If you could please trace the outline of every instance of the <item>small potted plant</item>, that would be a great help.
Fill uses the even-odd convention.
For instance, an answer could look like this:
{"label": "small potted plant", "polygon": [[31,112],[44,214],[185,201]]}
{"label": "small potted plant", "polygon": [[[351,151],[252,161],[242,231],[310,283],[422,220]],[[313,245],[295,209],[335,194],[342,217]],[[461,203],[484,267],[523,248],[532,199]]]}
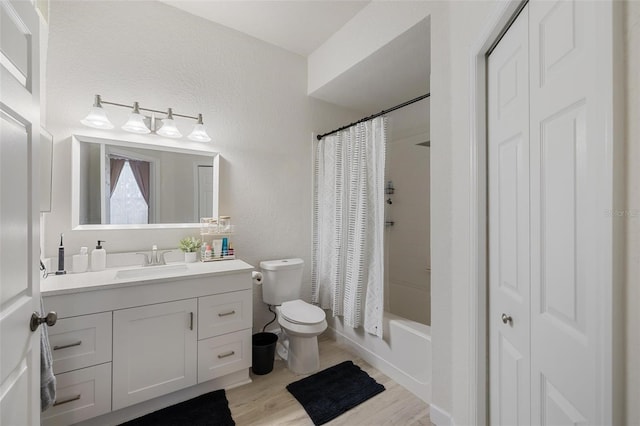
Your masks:
{"label": "small potted plant", "polygon": [[202,244],[200,240],[194,237],[186,237],[181,239],[179,243],[179,248],[184,252],[185,256],[185,263],[194,263],[197,259],[197,252],[200,248]]}

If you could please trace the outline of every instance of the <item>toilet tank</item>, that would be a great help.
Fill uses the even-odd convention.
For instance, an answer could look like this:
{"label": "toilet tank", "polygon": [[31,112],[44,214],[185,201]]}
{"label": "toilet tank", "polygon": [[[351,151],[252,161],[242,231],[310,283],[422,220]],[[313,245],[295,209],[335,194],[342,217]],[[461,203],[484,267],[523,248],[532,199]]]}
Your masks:
{"label": "toilet tank", "polygon": [[291,259],[287,259],[264,261],[260,262],[260,266],[263,277],[262,285],[263,301],[270,305],[280,305],[286,301],[295,300],[300,298],[302,289],[302,278],[304,263],[302,259],[296,258]]}

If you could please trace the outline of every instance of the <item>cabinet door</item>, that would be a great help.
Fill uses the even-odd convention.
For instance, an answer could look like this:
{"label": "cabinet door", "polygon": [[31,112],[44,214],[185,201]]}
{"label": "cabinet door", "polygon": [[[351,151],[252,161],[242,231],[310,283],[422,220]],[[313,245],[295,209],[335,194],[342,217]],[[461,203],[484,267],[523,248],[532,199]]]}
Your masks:
{"label": "cabinet door", "polygon": [[115,311],[113,315],[113,410],[119,409],[196,384],[197,374],[197,299],[184,300]]}

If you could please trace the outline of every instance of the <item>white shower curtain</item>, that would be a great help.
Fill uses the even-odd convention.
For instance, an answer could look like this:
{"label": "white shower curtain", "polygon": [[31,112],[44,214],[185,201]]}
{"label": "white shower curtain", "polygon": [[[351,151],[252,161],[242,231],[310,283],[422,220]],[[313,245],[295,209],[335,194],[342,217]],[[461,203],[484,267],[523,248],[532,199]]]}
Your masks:
{"label": "white shower curtain", "polygon": [[314,201],[312,279],[312,302],[325,309],[331,309],[334,316],[343,316],[345,325],[355,328],[362,326],[369,333],[382,337],[384,257],[383,248],[384,220],[384,177],[387,118],[379,117],[324,138],[316,144],[314,164]]}

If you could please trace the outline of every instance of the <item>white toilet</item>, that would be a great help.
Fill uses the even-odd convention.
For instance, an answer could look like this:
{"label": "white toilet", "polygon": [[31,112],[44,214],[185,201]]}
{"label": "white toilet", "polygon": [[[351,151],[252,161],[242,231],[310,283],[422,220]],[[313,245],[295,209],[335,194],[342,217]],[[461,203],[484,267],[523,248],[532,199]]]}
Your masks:
{"label": "white toilet", "polygon": [[319,370],[319,354],[317,336],[327,329],[327,324],[324,311],[320,308],[300,300],[302,287],[303,259],[288,259],[265,261],[260,263],[263,277],[262,286],[264,302],[270,305],[275,305],[279,324],[284,332],[283,339],[279,342],[278,353],[282,358],[286,359],[289,370],[296,374],[309,374]]}

